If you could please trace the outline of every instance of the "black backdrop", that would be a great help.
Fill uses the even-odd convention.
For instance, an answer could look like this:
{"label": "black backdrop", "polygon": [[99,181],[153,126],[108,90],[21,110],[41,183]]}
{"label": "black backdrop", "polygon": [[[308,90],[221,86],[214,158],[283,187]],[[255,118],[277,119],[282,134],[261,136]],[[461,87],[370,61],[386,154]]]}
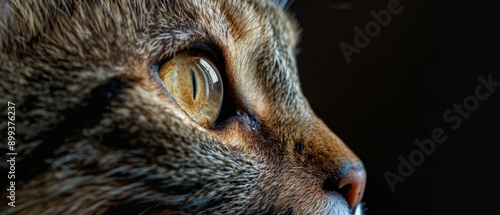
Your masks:
{"label": "black backdrop", "polygon": [[[376,19],[369,12],[378,12],[397,2],[393,0],[375,0],[317,1],[295,0],[289,9],[299,22],[303,31],[299,48],[298,63],[303,90],[314,110],[346,143],[364,162],[369,175],[364,200],[367,214],[484,214],[488,211],[497,211],[498,199],[498,163],[497,146],[500,142],[500,87],[496,87],[496,92],[491,93],[484,86],[478,93],[491,95],[486,99],[477,99],[475,90],[481,83],[478,76],[487,80],[490,74],[494,82],[500,82],[500,56],[499,52],[500,30],[498,6],[493,3],[482,3],[469,1],[415,0],[400,0],[399,14],[393,14],[385,27],[381,27],[380,32],[372,32],[370,43],[350,56],[352,61],[348,64],[340,47],[341,42],[355,46],[356,26],[363,30],[366,24]],[[414,141],[432,138],[434,129],[442,129],[447,138],[443,143],[435,143],[435,150],[423,157]],[[411,154],[416,164],[413,171],[402,168],[406,177],[399,173],[400,156],[407,161]],[[442,115],[465,101],[468,105],[462,116],[452,112],[446,122]],[[386,171],[403,178],[405,182],[396,182],[392,192],[385,176]],[[461,118],[461,124],[457,124],[457,117]]]}

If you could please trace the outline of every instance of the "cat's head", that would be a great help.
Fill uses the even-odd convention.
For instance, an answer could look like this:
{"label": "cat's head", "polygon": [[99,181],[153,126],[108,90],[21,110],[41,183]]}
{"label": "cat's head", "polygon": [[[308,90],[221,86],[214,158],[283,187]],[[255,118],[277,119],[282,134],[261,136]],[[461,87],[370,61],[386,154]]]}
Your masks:
{"label": "cat's head", "polygon": [[[20,197],[15,208],[0,207],[4,211],[25,214],[43,212],[47,214],[92,213],[138,213],[269,214],[350,214],[360,211],[359,203],[365,186],[366,174],[361,161],[313,112],[301,90],[295,56],[298,24],[281,8],[285,2],[213,0],[153,1],[105,1],[0,1],[2,15],[0,19],[1,103],[6,104],[4,98],[16,104],[17,171],[16,195]],[[2,117],[7,114],[2,104]]]}

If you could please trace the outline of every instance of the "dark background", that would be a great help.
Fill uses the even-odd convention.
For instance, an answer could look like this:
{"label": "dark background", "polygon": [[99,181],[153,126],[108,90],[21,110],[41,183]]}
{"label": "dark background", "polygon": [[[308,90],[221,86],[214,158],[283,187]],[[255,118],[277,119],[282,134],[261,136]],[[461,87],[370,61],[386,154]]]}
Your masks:
{"label": "dark background", "polygon": [[[401,0],[402,12],[392,16],[391,22],[359,53],[351,56],[352,62],[348,64],[339,46],[342,41],[352,45],[355,34],[353,27],[364,29],[366,23],[374,19],[370,14],[371,10],[387,9],[388,0],[315,1],[295,0],[289,9],[299,22],[303,31],[299,47],[298,64],[304,93],[317,114],[363,161],[368,173],[368,181],[363,201],[368,215],[381,214],[485,214],[490,211],[498,214],[498,164],[500,137],[500,87],[486,100],[480,101],[478,109],[470,113],[470,117],[462,120],[462,125],[455,130],[451,129],[451,124],[443,121],[443,113],[455,104],[462,104],[467,96],[474,95],[476,87],[480,84],[477,78],[481,74],[486,80],[491,73],[494,81],[500,82],[500,30],[498,4],[468,1],[447,1]],[[398,174],[399,156],[406,158],[418,148],[414,143],[415,138],[421,140],[432,137],[431,131],[441,127],[448,137],[445,142],[436,145],[436,150],[402,182],[395,185],[395,192],[391,191],[383,173],[389,171]]]}

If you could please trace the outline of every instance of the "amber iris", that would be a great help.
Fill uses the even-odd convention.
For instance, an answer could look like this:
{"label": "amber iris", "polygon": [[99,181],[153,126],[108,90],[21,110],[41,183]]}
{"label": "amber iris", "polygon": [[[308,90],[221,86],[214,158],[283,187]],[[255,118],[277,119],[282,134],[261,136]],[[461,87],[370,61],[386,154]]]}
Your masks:
{"label": "amber iris", "polygon": [[220,74],[216,66],[209,58],[199,54],[195,54],[188,52],[182,52],[167,62],[163,64],[159,70],[159,76],[167,89],[184,111],[197,123],[205,127],[210,127],[216,120],[219,114],[222,105],[223,91],[223,86]]}

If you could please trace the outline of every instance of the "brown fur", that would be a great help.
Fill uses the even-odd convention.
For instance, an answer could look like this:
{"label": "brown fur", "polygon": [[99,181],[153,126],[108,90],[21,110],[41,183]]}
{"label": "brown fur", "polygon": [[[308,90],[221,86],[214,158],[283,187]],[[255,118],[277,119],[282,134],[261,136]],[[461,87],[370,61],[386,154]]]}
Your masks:
{"label": "brown fur", "polygon": [[[244,1],[124,1],[8,1],[1,1],[0,40],[0,99],[2,120],[7,118],[6,102],[16,102],[16,148],[18,153],[16,167],[16,208],[1,204],[0,209],[8,214],[120,214],[157,213],[176,214],[189,213],[232,214],[282,213],[305,214],[350,214],[345,201],[340,195],[329,195],[324,183],[336,184],[346,165],[362,169],[362,163],[327,127],[313,112],[301,91],[293,49],[298,41],[297,24],[273,2],[248,0]],[[240,114],[229,119],[223,129],[213,130],[201,127],[187,116],[151,75],[151,65],[165,61],[195,42],[209,43],[219,48],[225,62],[224,72],[227,77],[228,92],[241,110]],[[1,123],[0,139],[6,140],[6,123]],[[1,162],[3,171],[7,169],[6,163]],[[2,161],[7,159],[3,152],[0,156]]]}

